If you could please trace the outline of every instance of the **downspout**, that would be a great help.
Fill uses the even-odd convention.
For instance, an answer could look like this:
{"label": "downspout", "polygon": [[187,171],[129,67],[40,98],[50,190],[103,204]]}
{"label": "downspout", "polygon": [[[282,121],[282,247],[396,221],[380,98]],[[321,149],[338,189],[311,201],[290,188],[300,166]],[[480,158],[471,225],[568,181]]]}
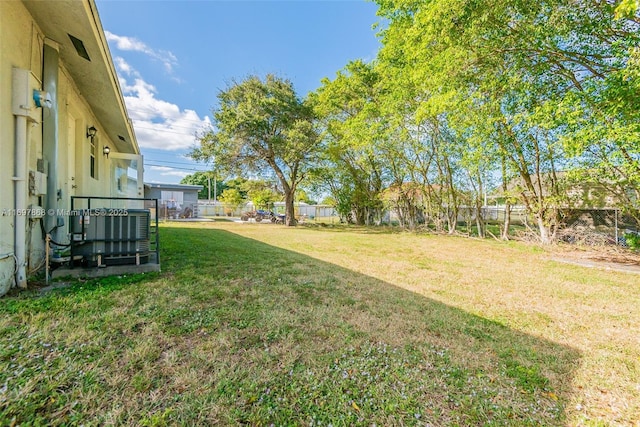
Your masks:
{"label": "downspout", "polygon": [[15,280],[17,286],[21,288],[27,288],[26,271],[26,215],[18,213],[26,212],[26,185],[27,141],[27,115],[16,115],[15,144],[14,154],[15,153],[14,175],[13,179],[14,183],[14,192],[15,210],[14,222],[15,226],[14,233],[14,242],[16,261],[17,264]]}
{"label": "downspout", "polygon": [[[49,94],[51,101],[51,105],[42,126],[43,136],[43,157],[48,166],[47,173],[47,189],[43,208],[50,213],[45,216],[45,229],[47,233],[53,233],[53,240],[59,242],[63,241],[60,234],[62,230],[57,230],[63,225],[61,217],[57,217],[58,203],[61,196],[58,192],[58,148],[59,144],[57,96],[59,60],[59,48],[57,43],[49,39],[45,39],[43,55],[43,90]],[[51,212],[56,212],[52,216]]]}
{"label": "downspout", "polygon": [[13,90],[12,109],[15,116],[14,172],[12,179],[14,183],[14,252],[16,259],[15,285],[21,288],[27,288],[26,265],[26,221],[27,183],[27,128],[32,102],[29,96],[29,84],[30,74],[29,70],[13,68]]}

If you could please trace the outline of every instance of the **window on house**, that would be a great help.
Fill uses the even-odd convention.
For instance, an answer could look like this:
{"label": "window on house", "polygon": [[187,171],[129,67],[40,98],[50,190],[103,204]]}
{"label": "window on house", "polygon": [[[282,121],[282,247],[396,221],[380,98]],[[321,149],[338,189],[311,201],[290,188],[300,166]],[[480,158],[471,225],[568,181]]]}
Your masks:
{"label": "window on house", "polygon": [[90,139],[90,176],[95,179],[97,179],[98,173],[97,169],[96,156],[96,148],[97,144],[95,138],[95,137],[91,138]]}

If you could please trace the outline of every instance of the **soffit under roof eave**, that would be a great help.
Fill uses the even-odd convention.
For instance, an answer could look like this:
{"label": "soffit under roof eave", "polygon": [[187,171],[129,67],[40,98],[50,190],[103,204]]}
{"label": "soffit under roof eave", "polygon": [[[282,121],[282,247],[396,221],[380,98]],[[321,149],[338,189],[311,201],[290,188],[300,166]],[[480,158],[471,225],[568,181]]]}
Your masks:
{"label": "soffit under roof eave", "polygon": [[[117,150],[124,153],[140,154],[134,130],[128,116],[123,96],[94,0],[81,0],[39,1],[23,0],[23,3],[45,36],[58,44],[60,59],[73,80],[81,95],[86,101]],[[69,34],[82,41],[89,56],[90,61],[78,55],[70,39]]]}

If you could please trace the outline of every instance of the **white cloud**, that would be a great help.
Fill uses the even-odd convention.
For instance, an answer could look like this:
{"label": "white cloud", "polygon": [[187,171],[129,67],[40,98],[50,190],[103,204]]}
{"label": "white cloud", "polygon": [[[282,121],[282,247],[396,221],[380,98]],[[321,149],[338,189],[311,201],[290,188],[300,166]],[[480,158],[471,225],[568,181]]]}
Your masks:
{"label": "white cloud", "polygon": [[195,145],[195,134],[211,127],[210,117],[201,118],[194,110],[182,109],[177,105],[157,98],[157,88],[143,80],[142,76],[122,58],[116,58],[115,64],[119,74],[119,80],[129,115],[132,120],[138,143],[141,148],[151,148],[165,150],[185,150]]}
{"label": "white cloud", "polygon": [[136,71],[121,57],[115,57],[115,65],[117,70],[122,73],[126,75],[130,75],[134,74],[137,75]]}
{"label": "white cloud", "polygon": [[150,170],[152,170],[158,172],[162,176],[176,176],[182,178],[183,178],[190,174],[189,172],[183,171],[178,170],[170,167],[162,166],[150,166]]}
{"label": "white cloud", "polygon": [[136,38],[117,35],[105,30],[105,35],[108,42],[112,43],[117,49],[124,51],[132,51],[144,53],[150,57],[161,62],[169,74],[172,74],[174,66],[178,64],[176,56],[171,51],[155,50],[150,47],[143,42],[136,39]]}

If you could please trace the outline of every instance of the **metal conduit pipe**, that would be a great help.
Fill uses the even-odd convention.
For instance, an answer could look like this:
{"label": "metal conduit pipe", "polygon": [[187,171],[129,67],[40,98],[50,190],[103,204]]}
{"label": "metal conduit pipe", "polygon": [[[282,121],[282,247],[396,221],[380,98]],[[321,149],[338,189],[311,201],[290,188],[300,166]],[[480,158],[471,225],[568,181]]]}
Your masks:
{"label": "metal conduit pipe", "polygon": [[18,213],[26,211],[26,201],[27,183],[26,179],[27,167],[27,118],[28,112],[23,115],[16,115],[15,120],[16,127],[15,131],[14,166],[14,174],[13,178],[14,184],[14,205],[16,214],[14,216],[14,244],[16,260],[17,265],[15,279],[16,286],[23,288],[27,288],[26,265],[26,216]]}
{"label": "metal conduit pipe", "polygon": [[[57,43],[45,38],[43,56],[43,89],[50,97],[51,101],[51,105],[48,109],[47,120],[43,120],[43,156],[48,165],[47,176],[47,190],[44,204],[47,211],[57,212],[59,203],[58,186],[59,142],[57,96],[58,88],[59,52]],[[64,240],[64,235],[59,227],[57,215],[47,215],[45,218],[45,225],[46,233],[52,233],[53,240],[60,241]]]}
{"label": "metal conduit pipe", "polygon": [[[12,179],[14,183],[14,253],[16,261],[15,285],[21,288],[27,288],[27,273],[26,269],[27,259],[26,249],[27,229],[27,207],[28,197],[27,193],[28,141],[28,130],[29,122],[38,122],[38,112],[37,108],[42,107],[42,99],[43,93],[37,89],[37,82],[28,69],[12,68],[12,112],[15,117],[14,168],[14,175]],[[37,97],[39,102],[35,101]]]}

